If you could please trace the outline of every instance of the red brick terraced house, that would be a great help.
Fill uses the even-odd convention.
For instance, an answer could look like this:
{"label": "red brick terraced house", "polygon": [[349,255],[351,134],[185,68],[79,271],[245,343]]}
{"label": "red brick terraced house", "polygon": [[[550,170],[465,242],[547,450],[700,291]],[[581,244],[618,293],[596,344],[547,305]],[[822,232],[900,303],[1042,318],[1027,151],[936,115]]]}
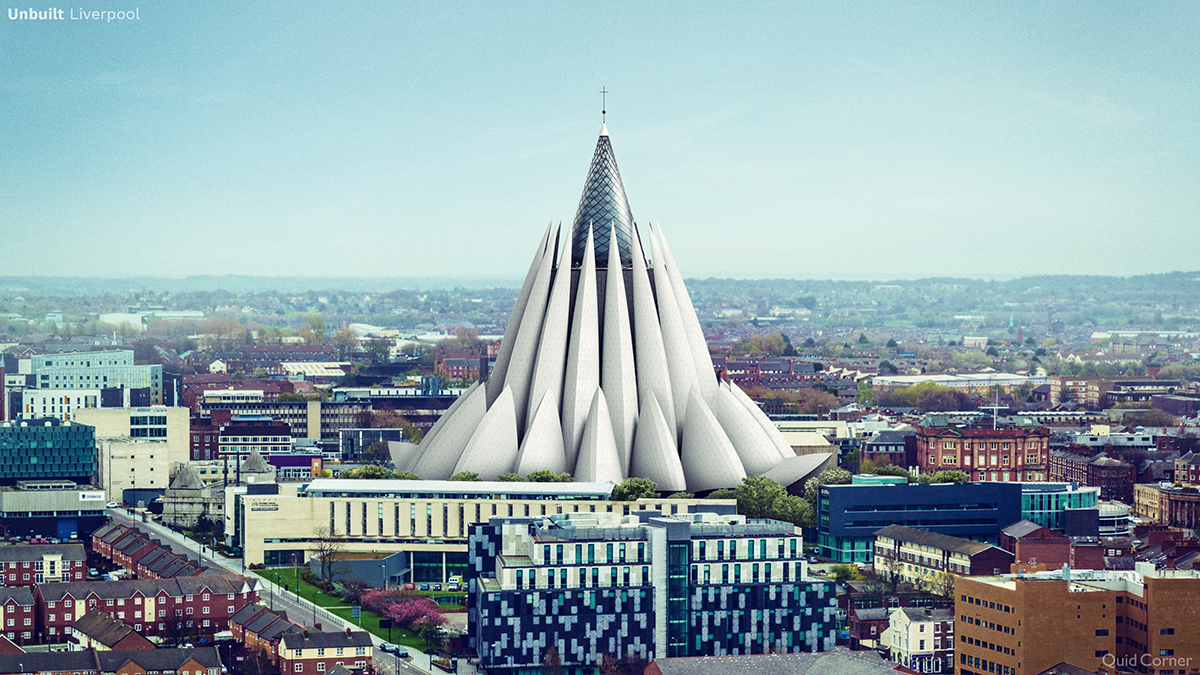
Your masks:
{"label": "red brick terraced house", "polygon": [[36,544],[22,545],[0,546],[0,586],[31,586],[35,584],[56,581],[82,581],[86,574],[86,554],[82,544]]}
{"label": "red brick terraced house", "polygon": [[22,645],[35,642],[36,623],[35,602],[32,589],[28,587],[11,587],[9,588],[0,588],[0,631],[10,641],[18,645]]}
{"label": "red brick terraced house", "polygon": [[66,638],[66,628],[89,611],[97,610],[132,626],[141,635],[162,635],[177,631],[199,636],[227,630],[230,617],[247,604],[255,604],[258,600],[257,581],[239,576],[216,574],[168,579],[44,584],[35,588],[34,600],[38,638],[46,642],[60,642]]}
{"label": "red brick terraced house", "polygon": [[230,630],[234,639],[242,643],[249,651],[261,650],[265,652],[272,663],[276,662],[279,638],[287,632],[302,632],[304,628],[288,619],[285,612],[276,612],[262,605],[247,605],[230,618]]}

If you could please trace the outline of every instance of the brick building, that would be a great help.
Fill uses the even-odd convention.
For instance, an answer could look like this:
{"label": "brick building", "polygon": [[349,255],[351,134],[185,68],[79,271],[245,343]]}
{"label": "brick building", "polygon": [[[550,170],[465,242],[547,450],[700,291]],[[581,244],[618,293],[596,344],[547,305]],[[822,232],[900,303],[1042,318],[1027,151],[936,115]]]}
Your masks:
{"label": "brick building", "polygon": [[34,607],[35,603],[33,593],[30,587],[16,587],[0,588],[0,629],[8,640],[19,645],[36,642],[35,637],[36,627],[35,622],[36,616]]}
{"label": "brick building", "polygon": [[258,601],[257,584],[254,580],[232,575],[206,575],[171,579],[40,584],[33,592],[38,637],[45,642],[61,642],[67,637],[67,628],[89,611],[97,610],[123,622],[133,625],[134,630],[144,635],[168,635],[178,631],[193,635],[209,634],[228,629],[228,619],[244,606]]}
{"label": "brick building", "polygon": [[1075,569],[1105,569],[1104,548],[1097,538],[1083,539],[1071,538],[1062,533],[1039,525],[1028,520],[1023,520],[1003,528],[1000,537],[1000,547],[1014,554],[1014,563],[1021,565],[1029,564],[1043,565],[1045,569],[1056,569],[1066,564]]}
{"label": "brick building", "polygon": [[921,584],[935,580],[939,574],[966,575],[992,574],[997,570],[1007,571],[1015,559],[1012,553],[993,545],[898,525],[893,525],[881,529],[876,533],[874,551],[874,565],[877,572],[885,576],[893,575],[906,582]]}
{"label": "brick building", "polygon": [[973,481],[1045,481],[1048,473],[1049,429],[1034,422],[1028,418],[1015,417],[996,424],[979,422],[976,418],[962,419],[930,415],[916,427],[916,442],[917,462],[922,473],[934,473],[945,470],[955,470],[967,473]]}
{"label": "brick building", "polygon": [[133,627],[98,610],[92,610],[75,621],[66,631],[70,640],[68,648],[72,651],[95,649],[99,651],[112,650],[117,651],[155,649],[155,645],[145,637],[135,631]]}
{"label": "brick building", "polygon": [[1100,499],[1120,501],[1130,504],[1133,500],[1133,489],[1136,479],[1136,471],[1132,465],[1101,453],[1094,457],[1066,450],[1052,450],[1050,454],[1049,467],[1049,481],[1075,482],[1088,487],[1100,487]]}
{"label": "brick building", "polygon": [[1152,664],[1155,673],[1191,673],[1200,661],[1200,621],[1195,610],[1200,603],[1200,572],[1154,569],[1154,565],[1139,563],[1134,571],[1080,571],[1065,569],[1022,575],[1003,575],[959,579],[956,585],[957,655],[958,675],[1035,675],[1064,662],[1107,675],[1119,672],[1143,671]]}
{"label": "brick building", "polygon": [[82,581],[86,573],[86,555],[82,544],[34,544],[22,545],[0,546],[0,586],[27,586],[52,581]]}

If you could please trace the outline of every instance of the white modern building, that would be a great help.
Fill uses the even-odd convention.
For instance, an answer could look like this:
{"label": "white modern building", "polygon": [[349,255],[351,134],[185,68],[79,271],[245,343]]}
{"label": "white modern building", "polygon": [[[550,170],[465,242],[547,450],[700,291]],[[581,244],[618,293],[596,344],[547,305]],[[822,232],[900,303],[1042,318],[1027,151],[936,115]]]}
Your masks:
{"label": "white modern building", "polygon": [[105,490],[108,501],[124,503],[124,490],[131,489],[164,490],[169,486],[170,463],[165,440],[137,439],[126,437],[97,439],[100,466],[99,484]]}
{"label": "white modern building", "polygon": [[444,479],[468,469],[488,481],[510,471],[523,475],[535,470],[571,473],[579,481],[619,482],[631,475],[653,479],[661,490],[703,491],[736,486],[744,477],[765,474],[785,462],[797,461],[797,455],[756,404],[738,388],[718,379],[695,311],[670,248],[660,229],[639,228],[634,222],[606,127],[602,128],[575,219],[568,229],[548,227],[537,249],[504,334],[501,349],[488,381],[470,388],[431,429],[405,469],[427,479]]}

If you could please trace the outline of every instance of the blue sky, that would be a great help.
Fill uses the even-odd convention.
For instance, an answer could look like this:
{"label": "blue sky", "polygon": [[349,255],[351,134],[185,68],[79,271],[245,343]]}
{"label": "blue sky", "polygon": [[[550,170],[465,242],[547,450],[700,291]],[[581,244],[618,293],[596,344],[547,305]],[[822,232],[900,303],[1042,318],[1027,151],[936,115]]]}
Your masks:
{"label": "blue sky", "polygon": [[523,276],[547,221],[572,219],[600,126],[600,86],[608,87],[608,124],[635,218],[661,224],[685,276],[890,278],[925,276],[1008,276],[1044,273],[1136,274],[1197,269],[1200,232],[1200,11],[1194,3],[412,3],[408,2],[240,3],[134,0],[127,6],[79,4],[84,10],[138,8],[138,21],[8,21],[0,25],[0,218],[6,275],[153,276],[236,274],[319,276]]}

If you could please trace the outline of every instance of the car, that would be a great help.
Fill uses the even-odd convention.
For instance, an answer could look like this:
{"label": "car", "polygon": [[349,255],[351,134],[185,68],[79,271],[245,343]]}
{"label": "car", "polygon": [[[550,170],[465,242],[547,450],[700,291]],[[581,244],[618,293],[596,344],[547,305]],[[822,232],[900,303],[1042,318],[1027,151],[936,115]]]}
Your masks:
{"label": "car", "polygon": [[394,646],[394,650],[393,652],[397,657],[406,659],[411,657],[408,651],[405,647],[396,645],[398,646]]}
{"label": "car", "polygon": [[440,583],[434,583],[432,586],[432,590],[435,591],[441,591],[442,589],[442,584]]}
{"label": "car", "polygon": [[101,575],[97,568],[90,568],[87,573],[89,578],[97,578]]}
{"label": "car", "polygon": [[422,583],[419,588],[419,590],[426,591],[430,590],[430,584],[428,583]]}
{"label": "car", "polygon": [[418,587],[415,583],[411,582],[408,582],[404,584],[404,589],[407,590],[414,590]]}
{"label": "car", "polygon": [[118,508],[118,503],[114,501],[115,502],[110,502],[106,504],[106,508],[112,509],[114,508]]}
{"label": "car", "polygon": [[379,649],[383,652],[394,654],[399,657],[407,658],[409,655],[405,647],[385,642],[380,645]]}

